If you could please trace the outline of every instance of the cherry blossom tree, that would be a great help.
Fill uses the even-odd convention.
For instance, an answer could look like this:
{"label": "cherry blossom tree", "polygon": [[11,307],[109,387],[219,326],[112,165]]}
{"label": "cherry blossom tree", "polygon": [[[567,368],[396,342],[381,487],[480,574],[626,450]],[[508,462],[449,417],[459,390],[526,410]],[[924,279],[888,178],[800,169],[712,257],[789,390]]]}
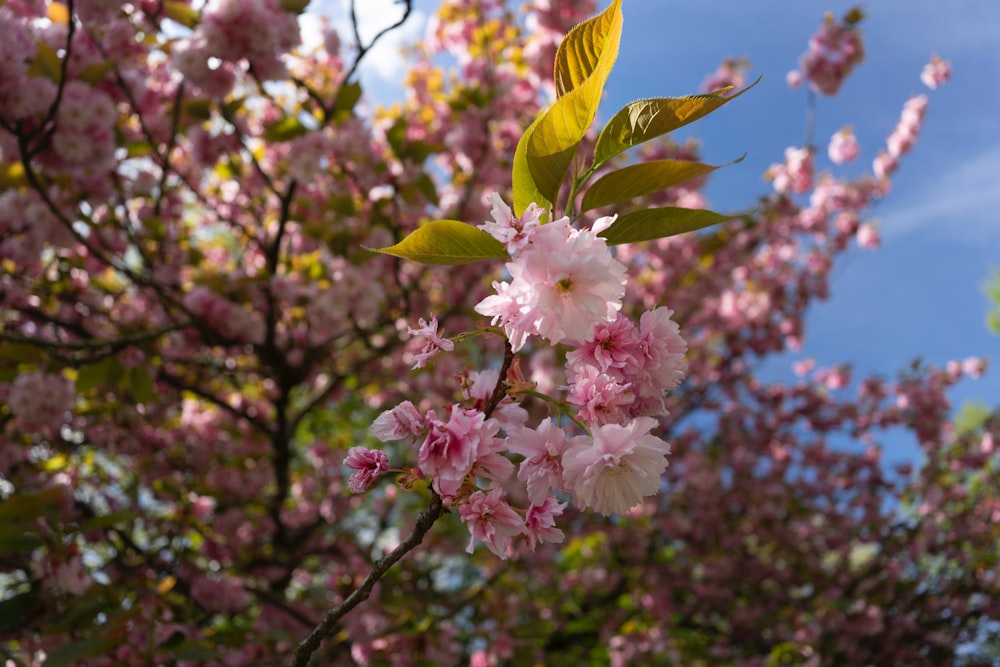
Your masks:
{"label": "cherry blossom tree", "polygon": [[[621,1],[602,10],[586,0],[512,7],[496,0],[445,0],[413,55],[403,101],[373,109],[355,75],[374,43],[409,17],[364,40],[355,21],[340,33],[297,0],[208,1],[8,0],[0,5],[0,587],[0,644],[8,665],[493,664],[988,664],[998,618],[998,413],[955,426],[948,387],[986,370],[979,358],[905,369],[894,379],[852,376],[850,367],[799,365],[796,383],[764,383],[755,372],[762,359],[802,345],[807,308],[828,294],[830,271],[844,253],[880,244],[865,211],[885,195],[926,118],[928,96],[901,100],[901,117],[866,176],[844,179],[837,168],[862,150],[850,126],[823,145],[790,146],[768,172],[770,190],[744,212],[709,212],[701,189],[714,166],[699,162],[697,144],[672,142],[668,132],[711,112],[737,113],[751,63],[727,58],[699,96],[643,99],[601,121],[596,110],[623,30]],[[863,13],[824,18],[789,80],[822,104],[864,60]],[[924,454],[913,466],[887,467],[877,442],[889,429],[910,433]],[[934,89],[949,79],[948,62],[935,55],[918,78]],[[323,26],[318,43],[303,43],[305,21]]]}

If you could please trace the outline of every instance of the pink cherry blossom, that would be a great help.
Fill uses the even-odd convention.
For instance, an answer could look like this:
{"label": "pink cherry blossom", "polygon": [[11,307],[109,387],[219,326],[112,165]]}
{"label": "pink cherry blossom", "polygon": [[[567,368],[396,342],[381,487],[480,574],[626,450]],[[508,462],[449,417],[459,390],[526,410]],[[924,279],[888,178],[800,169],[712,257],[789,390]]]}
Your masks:
{"label": "pink cherry blossom", "polygon": [[580,436],[573,438],[563,456],[564,480],[576,503],[606,515],[626,513],[646,496],[657,493],[660,488],[660,476],[666,468],[671,445],[649,433],[658,424],[654,418],[639,417],[626,426],[607,424],[594,429],[592,436]]}
{"label": "pink cherry blossom", "polygon": [[503,491],[499,488],[493,488],[487,495],[480,491],[475,492],[458,508],[459,516],[469,529],[471,537],[466,550],[469,554],[473,553],[475,541],[480,541],[498,557],[505,560],[509,556],[511,548],[511,539],[526,532],[525,522],[521,517],[506,501]]}
{"label": "pink cherry blossom", "polygon": [[362,493],[372,487],[381,477],[389,467],[388,458],[384,451],[357,446],[350,448],[347,456],[344,460],[344,465],[355,470],[349,479],[348,486],[353,493]]}
{"label": "pink cherry blossom", "polygon": [[936,55],[932,55],[930,62],[923,68],[920,77],[921,81],[929,88],[933,90],[950,80],[951,76],[951,67],[949,62]]}
{"label": "pink cherry blossom", "polygon": [[432,315],[429,323],[423,318],[419,318],[419,328],[408,328],[408,334],[417,337],[422,337],[426,339],[424,346],[420,352],[414,355],[415,364],[412,368],[416,369],[425,367],[428,360],[435,356],[440,351],[454,351],[454,342],[441,336],[438,329],[437,315]]}
{"label": "pink cherry blossom", "polygon": [[433,479],[435,487],[442,495],[451,496],[460,488],[479,456],[484,438],[488,438],[491,444],[497,428],[495,421],[486,419],[482,412],[465,409],[456,404],[451,407],[449,422],[442,422],[430,411],[427,416],[428,434],[419,451],[418,463],[422,472]]}
{"label": "pink cherry blossom", "polygon": [[495,283],[498,297],[487,297],[476,306],[476,311],[503,323],[514,350],[518,351],[528,335],[537,334],[553,343],[569,340],[581,341],[588,338],[598,323],[612,321],[620,310],[625,281],[625,267],[611,255],[605,241],[592,232],[572,229],[567,218],[546,224],[536,231],[530,244],[506,266],[512,278],[510,283]]}
{"label": "pink cherry blossom", "polygon": [[76,399],[72,384],[65,376],[35,371],[19,375],[11,385],[7,401],[11,411],[17,419],[17,423],[21,430],[28,433],[39,432],[55,433],[66,422],[68,413]]}
{"label": "pink cherry blossom", "polygon": [[561,515],[566,507],[566,503],[558,502],[556,498],[549,496],[540,504],[533,504],[529,509],[525,518],[525,539],[529,550],[534,551],[537,544],[546,543],[562,543],[565,539],[565,533],[555,526],[555,517]]}
{"label": "pink cherry blossom", "polygon": [[425,428],[424,420],[412,403],[406,400],[391,409],[383,412],[376,418],[372,425],[372,432],[380,441],[385,442],[404,439],[410,437],[415,437],[424,432]]}
{"label": "pink cherry blossom", "polygon": [[491,193],[487,198],[491,206],[491,214],[494,220],[485,222],[477,227],[488,233],[504,245],[511,256],[515,255],[527,246],[536,230],[540,227],[543,210],[538,208],[536,204],[530,204],[521,216],[514,216],[512,211],[498,193]]}
{"label": "pink cherry blossom", "polygon": [[563,480],[562,456],[567,446],[566,432],[547,419],[540,423],[537,429],[521,428],[512,430],[508,435],[506,446],[511,453],[519,454],[525,457],[519,467],[517,477],[526,484],[529,499],[532,503],[540,505],[550,493],[564,491]]}
{"label": "pink cherry blossom", "polygon": [[859,147],[857,139],[851,127],[848,126],[843,128],[833,135],[830,141],[828,149],[828,154],[832,162],[836,164],[842,164],[853,161],[858,157],[859,151]]}

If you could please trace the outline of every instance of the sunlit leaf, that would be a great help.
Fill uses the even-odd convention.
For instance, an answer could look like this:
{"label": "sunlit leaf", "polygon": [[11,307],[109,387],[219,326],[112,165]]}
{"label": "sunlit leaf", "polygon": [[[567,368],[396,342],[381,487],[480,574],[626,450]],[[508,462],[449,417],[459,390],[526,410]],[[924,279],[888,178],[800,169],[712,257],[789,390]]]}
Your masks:
{"label": "sunlit leaf", "polygon": [[598,69],[607,39],[614,33],[617,19],[619,35],[621,27],[620,0],[616,0],[606,11],[575,26],[560,43],[556,54],[554,66],[554,80],[557,96],[562,96],[579,86]]}
{"label": "sunlit leaf", "polygon": [[181,109],[184,114],[192,118],[203,120],[210,120],[212,116],[212,104],[210,100],[201,98],[183,100],[181,104]]}
{"label": "sunlit leaf", "polygon": [[264,127],[263,138],[270,143],[288,141],[308,133],[309,129],[303,124],[301,120],[295,117],[289,116],[269,123]]}
{"label": "sunlit leaf", "polygon": [[[599,44],[591,39],[589,47],[595,49],[599,46],[593,67],[586,79],[564,94],[545,112],[533,130],[529,131],[526,156],[530,174],[540,193],[547,201],[554,202],[557,198],[559,187],[573,158],[577,147],[595,118],[607,78],[617,57],[622,27],[621,0],[615,0],[606,11],[594,19],[604,33],[604,38]],[[582,38],[586,39],[588,32],[584,32]]]}
{"label": "sunlit leaf", "polygon": [[641,100],[628,104],[617,113],[602,130],[598,138],[594,154],[594,165],[599,165],[625,150],[667,133],[703,117],[744,93],[759,82],[759,78],[753,84],[730,96],[725,96],[726,89],[706,94],[672,98],[658,98]]}
{"label": "sunlit leaf", "polygon": [[88,65],[81,70],[77,76],[78,79],[94,86],[101,81],[107,73],[113,69],[116,62],[112,59],[106,59]]}
{"label": "sunlit leaf", "polygon": [[513,162],[512,177],[513,199],[513,213],[518,216],[522,215],[531,203],[535,203],[543,208],[551,208],[550,204],[538,189],[528,167],[527,158],[527,150],[528,138],[543,116],[538,115],[520,139],[516,148]]}
{"label": "sunlit leaf", "polygon": [[624,202],[671,187],[712,172],[720,167],[692,161],[662,160],[654,160],[625,167],[604,175],[587,190],[582,202],[582,211],[616,203]]}
{"label": "sunlit leaf", "polygon": [[20,162],[11,162],[4,164],[0,164],[0,191],[23,185],[27,182],[26,175],[23,166]]}
{"label": "sunlit leaf", "polygon": [[39,39],[36,42],[36,54],[29,67],[28,73],[32,76],[38,76],[47,78],[56,83],[60,82],[62,74],[61,67],[61,60],[58,55],[56,49],[43,40]]}
{"label": "sunlit leaf", "polygon": [[362,88],[360,82],[350,82],[344,84],[338,92],[331,114],[334,122],[340,122],[351,116],[355,106],[362,96]]}
{"label": "sunlit leaf", "polygon": [[600,234],[611,245],[647,241],[676,235],[708,227],[740,216],[741,214],[726,215],[703,209],[690,209],[674,207],[665,207],[636,211],[622,216],[610,227]]}
{"label": "sunlit leaf", "polygon": [[452,220],[434,220],[423,225],[397,244],[386,248],[376,249],[378,252],[416,261],[427,264],[456,265],[489,259],[507,259],[508,255],[503,245],[487,233],[463,222]]}
{"label": "sunlit leaf", "polygon": [[200,13],[184,2],[171,0],[167,0],[162,3],[164,14],[169,18],[177,23],[192,29],[196,27],[200,20]]}

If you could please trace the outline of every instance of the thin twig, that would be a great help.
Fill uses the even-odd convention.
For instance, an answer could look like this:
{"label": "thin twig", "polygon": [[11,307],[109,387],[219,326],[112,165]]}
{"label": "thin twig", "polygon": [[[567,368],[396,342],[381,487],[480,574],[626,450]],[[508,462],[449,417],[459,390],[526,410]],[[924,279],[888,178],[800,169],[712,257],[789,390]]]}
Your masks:
{"label": "thin twig", "polygon": [[389,554],[375,563],[371,571],[359,587],[342,602],[328,611],[320,624],[315,627],[308,637],[299,644],[290,663],[291,667],[305,667],[313,654],[342,618],[370,596],[372,588],[392,566],[422,542],[423,538],[432,526],[445,513],[441,498],[432,491],[431,504],[418,517],[412,533]]}

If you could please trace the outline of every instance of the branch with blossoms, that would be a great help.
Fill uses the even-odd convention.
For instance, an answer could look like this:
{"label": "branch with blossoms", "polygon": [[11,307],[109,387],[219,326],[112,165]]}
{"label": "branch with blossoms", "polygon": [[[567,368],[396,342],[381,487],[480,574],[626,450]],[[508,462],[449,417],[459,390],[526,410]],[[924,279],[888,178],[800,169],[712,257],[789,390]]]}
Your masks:
{"label": "branch with blossoms", "polygon": [[[613,157],[707,114],[736,97],[728,87],[704,96],[647,99],[621,109],[601,131],[589,160],[574,159],[596,115],[603,88],[617,54],[622,18],[620,0],[570,33],[556,51],[556,103],[539,115],[520,139],[513,162],[513,209],[496,193],[489,195],[492,219],[476,226],[453,220],[433,220],[381,253],[425,263],[451,265],[505,258],[508,281],[493,282],[495,293],[480,300],[474,311],[492,320],[488,329],[444,337],[435,314],[407,332],[425,343],[414,356],[414,371],[482,335],[503,335],[507,352],[501,370],[468,371],[463,401],[423,412],[408,400],[379,415],[371,432],[382,442],[405,441],[417,449],[416,468],[403,476],[405,488],[427,483],[433,499],[409,538],[389,555],[393,563],[415,547],[445,508],[454,511],[469,530],[468,554],[480,543],[501,560],[534,551],[539,544],[562,542],[566,536],[556,525],[568,501],[607,516],[622,515],[660,489],[660,478],[667,466],[670,444],[653,434],[667,413],[663,399],[684,379],[686,344],[668,307],[653,308],[634,321],[621,312],[627,285],[626,266],[613,256],[612,245],[656,239],[702,228],[734,217],[702,209],[668,207],[593,218],[585,213],[601,208],[626,206],[629,201],[709,173],[717,167],[692,161],[653,160],[610,171],[600,169]],[[541,392],[520,376],[517,353],[546,344],[566,352],[568,384],[563,395]],[[366,595],[389,566],[378,561],[360,587],[334,609],[298,648],[294,665],[303,664],[340,618]],[[343,463],[353,470],[348,487],[357,494],[370,490],[391,467],[386,452],[354,446]],[[530,426],[524,400],[539,397],[558,415]],[[527,507],[514,506],[507,490],[515,474],[526,493]]]}

